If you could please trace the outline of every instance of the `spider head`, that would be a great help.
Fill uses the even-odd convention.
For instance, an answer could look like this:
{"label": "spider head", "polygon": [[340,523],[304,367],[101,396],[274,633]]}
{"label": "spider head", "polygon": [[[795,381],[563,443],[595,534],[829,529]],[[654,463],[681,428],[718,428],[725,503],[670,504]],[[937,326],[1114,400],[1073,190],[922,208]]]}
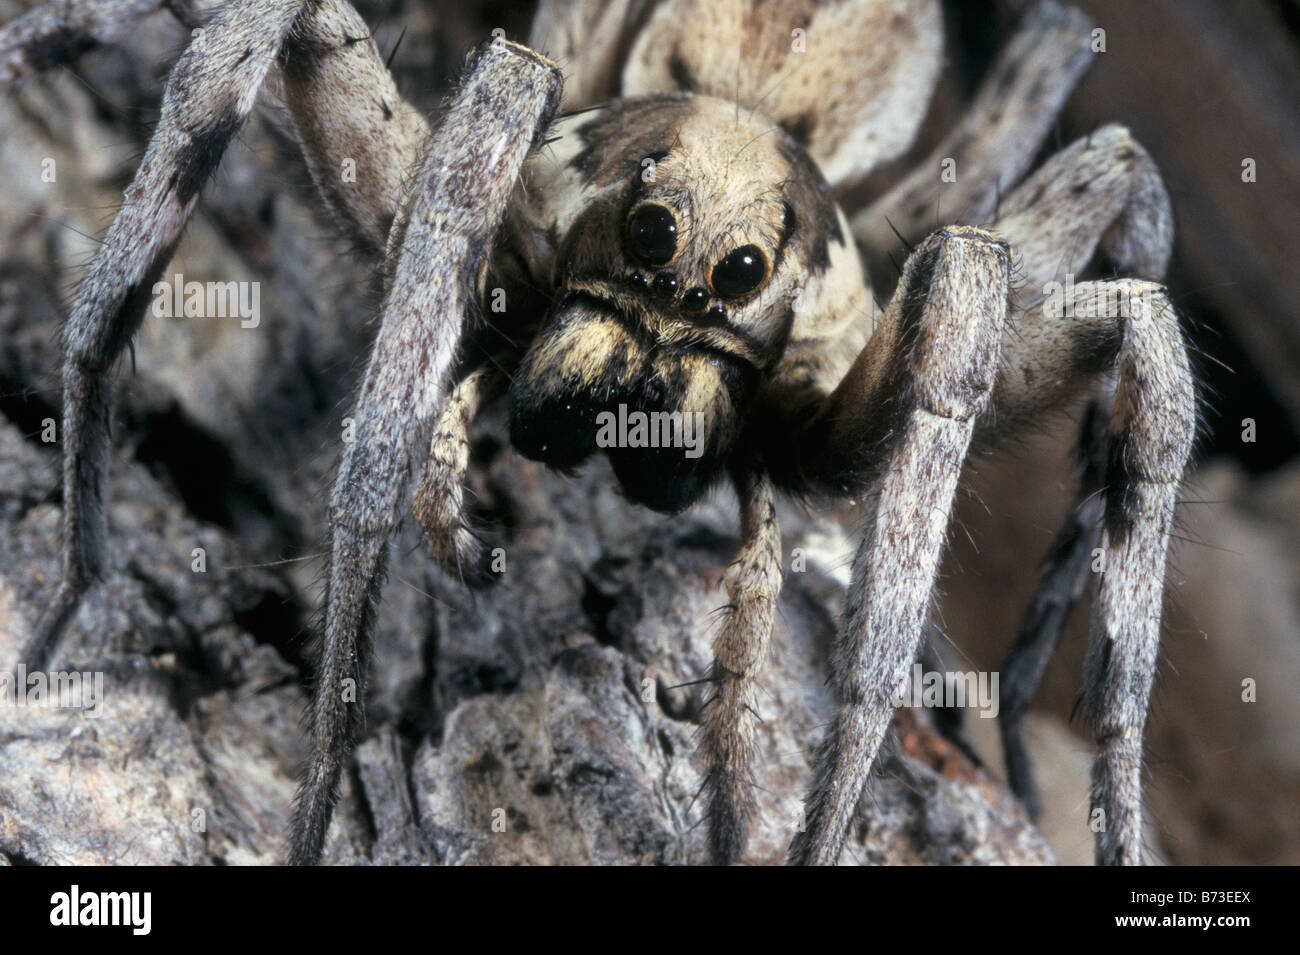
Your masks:
{"label": "spider head", "polygon": [[560,128],[570,147],[561,154],[573,197],[569,207],[552,215],[556,243],[552,271],[555,299],[512,384],[512,442],[524,455],[562,469],[574,467],[597,450],[605,450],[628,497],[656,510],[676,512],[692,504],[725,469],[741,434],[747,409],[759,385],[781,358],[794,320],[796,298],[809,276],[825,268],[828,229],[839,230],[836,206],[814,164],[779,127],[723,101],[697,96],[661,96],[616,102],[584,122]]}

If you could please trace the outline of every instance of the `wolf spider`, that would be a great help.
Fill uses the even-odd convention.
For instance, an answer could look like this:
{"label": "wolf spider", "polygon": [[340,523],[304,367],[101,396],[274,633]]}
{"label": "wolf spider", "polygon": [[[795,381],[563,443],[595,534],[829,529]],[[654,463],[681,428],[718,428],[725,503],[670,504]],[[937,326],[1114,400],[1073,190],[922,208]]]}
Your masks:
{"label": "wolf spider", "polygon": [[[1003,733],[1012,786],[1032,809],[1036,798],[1018,722],[1087,577],[1094,547],[1103,552],[1081,700],[1098,745],[1092,796],[1100,863],[1141,862],[1141,741],[1157,652],[1167,537],[1196,422],[1194,388],[1178,320],[1161,285],[1173,241],[1169,200],[1152,160],[1121,126],[1106,126],[1061,150],[1016,186],[1089,58],[1089,23],[1077,12],[1046,2],[1029,11],[957,127],[913,173],[849,219],[836,200],[913,142],[941,67],[939,0],[750,1],[746,0],[542,0],[526,47],[497,37],[476,47],[436,129],[400,97],[363,20],[345,0],[237,0],[219,7],[170,73],[159,124],[121,208],[80,285],[64,334],[63,581],[26,657],[46,661],[66,620],[104,564],[110,367],[131,339],[205,183],[273,69],[319,193],[357,242],[384,262],[383,312],[332,495],[322,650],[310,722],[314,747],[294,811],[291,861],[319,860],[344,766],[361,729],[363,706],[343,694],[347,684],[363,689],[380,585],[418,444],[432,436],[413,506],[436,556],[452,568],[473,562],[477,543],[462,509],[470,423],[488,400],[507,394],[514,448],[557,469],[574,468],[597,450],[596,415],[619,406],[670,415],[703,412],[703,454],[658,447],[605,447],[625,495],[658,511],[680,512],[725,477],[738,488],[742,545],[725,578],[731,602],[718,634],[702,731],[710,854],[720,864],[740,857],[750,813],[756,694],[783,576],[774,495],[858,498],[868,514],[831,668],[840,707],[823,740],[791,863],[835,863],[892,713],[890,697],[918,653],[959,476],[969,452],[1026,429],[1075,396],[1090,395],[1082,445],[1084,483],[1005,669]],[[0,31],[0,82],[38,71],[115,35],[161,1],[50,0]],[[915,239],[884,310],[874,303],[863,253],[877,260],[897,244],[894,235]],[[485,306],[498,288],[512,305],[502,314]]]}

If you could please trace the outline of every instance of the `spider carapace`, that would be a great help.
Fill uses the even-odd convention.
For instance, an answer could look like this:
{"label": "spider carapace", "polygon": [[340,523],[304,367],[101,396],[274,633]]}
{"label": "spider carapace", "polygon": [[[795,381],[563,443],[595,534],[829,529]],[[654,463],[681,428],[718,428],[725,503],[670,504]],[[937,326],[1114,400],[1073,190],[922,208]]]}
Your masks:
{"label": "spider carapace", "polygon": [[[690,505],[724,472],[731,456],[743,448],[759,449],[765,428],[746,429],[747,416],[773,376],[790,386],[789,369],[781,366],[788,342],[806,339],[798,322],[804,295],[811,299],[828,286],[837,290],[840,320],[870,322],[861,266],[827,182],[801,147],[782,129],[760,115],[713,97],[675,94],[616,101],[597,110],[562,119],[551,132],[553,143],[525,165],[518,202],[508,223],[526,262],[530,281],[555,288],[555,299],[510,386],[511,438],[518,451],[556,468],[571,468],[603,448],[629,498],[658,510],[676,512]],[[602,412],[623,420],[640,412],[651,434],[601,441]],[[678,432],[697,423],[701,431],[685,448]]]}

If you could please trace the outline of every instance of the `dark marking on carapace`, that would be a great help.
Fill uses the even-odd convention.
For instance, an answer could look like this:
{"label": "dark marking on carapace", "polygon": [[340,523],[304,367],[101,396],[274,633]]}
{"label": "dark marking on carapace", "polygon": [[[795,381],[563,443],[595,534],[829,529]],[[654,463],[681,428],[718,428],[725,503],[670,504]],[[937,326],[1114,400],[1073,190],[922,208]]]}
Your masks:
{"label": "dark marking on carapace", "polygon": [[668,153],[676,136],[676,131],[692,109],[691,94],[679,93],[647,96],[612,101],[575,131],[585,147],[570,160],[570,166],[579,172],[587,185],[607,186],[639,171],[644,158]]}
{"label": "dark marking on carapace", "polygon": [[783,199],[796,213],[803,233],[803,241],[799,246],[804,254],[804,264],[811,276],[821,275],[829,266],[829,242],[845,244],[845,237],[840,227],[838,211],[833,192],[814,162],[797,142],[787,135],[778,140],[778,150],[791,170],[782,187]]}

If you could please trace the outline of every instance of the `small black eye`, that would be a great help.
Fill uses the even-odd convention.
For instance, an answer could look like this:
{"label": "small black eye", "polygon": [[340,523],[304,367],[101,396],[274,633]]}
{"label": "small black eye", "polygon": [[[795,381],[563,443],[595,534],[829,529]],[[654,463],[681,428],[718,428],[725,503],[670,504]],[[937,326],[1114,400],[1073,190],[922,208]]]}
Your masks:
{"label": "small black eye", "polygon": [[679,283],[675,276],[670,273],[659,273],[652,284],[652,291],[661,297],[671,298],[676,293]]}
{"label": "small black eye", "polygon": [[687,290],[683,296],[683,308],[692,311],[698,311],[703,309],[708,303],[710,296],[708,290],[702,287],[694,287]]}
{"label": "small black eye", "polygon": [[663,205],[647,204],[636,209],[629,218],[627,226],[627,239],[628,249],[633,258],[646,265],[656,267],[667,264],[675,254],[677,242],[677,229],[675,220],[670,210]]}
{"label": "small black eye", "polygon": [[761,250],[755,245],[746,245],[732,251],[719,261],[712,271],[711,280],[714,291],[724,298],[737,298],[747,294],[757,288],[766,279],[767,267],[766,260]]}

